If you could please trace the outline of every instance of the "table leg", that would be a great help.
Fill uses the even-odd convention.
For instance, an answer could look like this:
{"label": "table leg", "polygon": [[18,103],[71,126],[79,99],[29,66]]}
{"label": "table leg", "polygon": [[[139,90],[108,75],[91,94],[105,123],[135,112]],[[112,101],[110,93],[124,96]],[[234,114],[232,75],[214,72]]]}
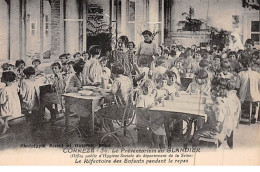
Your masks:
{"label": "table leg", "polygon": [[92,106],[91,110],[92,108],[91,112],[92,118],[91,117],[92,123],[92,133],[94,136],[94,126],[95,128],[94,120],[95,116],[94,112],[95,114],[94,110],[95,112],[95,107],[96,101],[93,100],[92,102]]}
{"label": "table leg", "polygon": [[69,103],[68,99],[65,99],[65,103],[66,101],[65,106],[65,114],[64,112],[65,120],[65,132],[66,138],[68,135],[69,121],[69,113],[70,107],[69,109],[70,105],[70,101]]}

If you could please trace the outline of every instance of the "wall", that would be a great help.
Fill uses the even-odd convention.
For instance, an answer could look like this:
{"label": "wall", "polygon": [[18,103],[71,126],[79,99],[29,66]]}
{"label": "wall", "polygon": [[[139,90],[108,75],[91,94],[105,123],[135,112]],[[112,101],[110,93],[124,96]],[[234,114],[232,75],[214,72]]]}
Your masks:
{"label": "wall", "polygon": [[1,49],[0,54],[0,61],[3,61],[8,60],[8,25],[9,21],[8,10],[8,6],[5,0],[0,0],[0,45]]}
{"label": "wall", "polygon": [[[171,15],[172,21],[171,19],[172,28],[171,32],[176,32],[176,30],[181,28],[177,25],[180,20],[184,20],[184,17],[182,17],[182,13],[185,12],[189,13],[189,9],[190,5],[193,9],[194,7],[195,14],[194,18],[199,19],[204,19],[206,22],[208,26],[212,26],[217,28],[222,29],[233,32],[236,32],[240,35],[244,42],[246,38],[243,39],[244,21],[244,15],[248,13],[250,13],[254,15],[259,15],[258,11],[254,10],[249,10],[242,7],[242,1],[240,0],[184,0],[173,0],[173,3],[171,13],[172,17]],[[238,15],[239,17],[239,27],[237,28],[233,28],[232,23],[232,15]]]}
{"label": "wall", "polygon": [[19,41],[19,7],[19,1],[15,0],[11,0],[11,14],[10,19],[12,22],[10,24],[10,58],[13,62],[14,61],[21,58],[19,54],[20,50]]}

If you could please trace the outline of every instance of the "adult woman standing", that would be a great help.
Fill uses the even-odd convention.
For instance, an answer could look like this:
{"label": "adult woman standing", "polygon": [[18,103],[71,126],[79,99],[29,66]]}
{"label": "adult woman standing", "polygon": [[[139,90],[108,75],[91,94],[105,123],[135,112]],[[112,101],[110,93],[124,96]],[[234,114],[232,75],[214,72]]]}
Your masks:
{"label": "adult woman standing", "polygon": [[117,48],[110,53],[108,57],[108,61],[107,65],[111,70],[115,63],[120,64],[124,67],[124,74],[126,75],[130,75],[132,70],[132,66],[128,58],[127,51],[127,47],[129,40],[127,36],[121,36],[118,38],[117,47]]}
{"label": "adult woman standing", "polygon": [[232,51],[244,50],[244,47],[238,34],[234,32],[230,34],[231,39],[230,37],[231,41],[230,39],[229,49]]}

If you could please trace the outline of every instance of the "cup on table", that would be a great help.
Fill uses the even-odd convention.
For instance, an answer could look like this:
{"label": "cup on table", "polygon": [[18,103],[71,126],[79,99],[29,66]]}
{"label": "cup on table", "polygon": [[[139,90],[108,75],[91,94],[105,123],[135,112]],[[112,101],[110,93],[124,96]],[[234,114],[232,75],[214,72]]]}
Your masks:
{"label": "cup on table", "polygon": [[203,97],[202,97],[201,101],[202,99],[202,104],[206,104],[206,99],[207,98]]}

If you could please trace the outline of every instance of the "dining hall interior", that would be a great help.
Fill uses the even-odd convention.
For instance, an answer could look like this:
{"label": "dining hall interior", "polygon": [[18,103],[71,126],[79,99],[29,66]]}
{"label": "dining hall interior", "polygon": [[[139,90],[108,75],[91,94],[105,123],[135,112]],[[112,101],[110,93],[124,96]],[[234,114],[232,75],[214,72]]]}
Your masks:
{"label": "dining hall interior", "polygon": [[224,149],[258,147],[260,143],[259,109],[260,95],[260,43],[259,0],[91,0],[0,0],[0,77],[0,150],[16,148],[22,145],[47,144],[60,145],[67,143],[84,144],[96,147],[140,147],[161,149],[173,147],[201,147],[217,149]]}

